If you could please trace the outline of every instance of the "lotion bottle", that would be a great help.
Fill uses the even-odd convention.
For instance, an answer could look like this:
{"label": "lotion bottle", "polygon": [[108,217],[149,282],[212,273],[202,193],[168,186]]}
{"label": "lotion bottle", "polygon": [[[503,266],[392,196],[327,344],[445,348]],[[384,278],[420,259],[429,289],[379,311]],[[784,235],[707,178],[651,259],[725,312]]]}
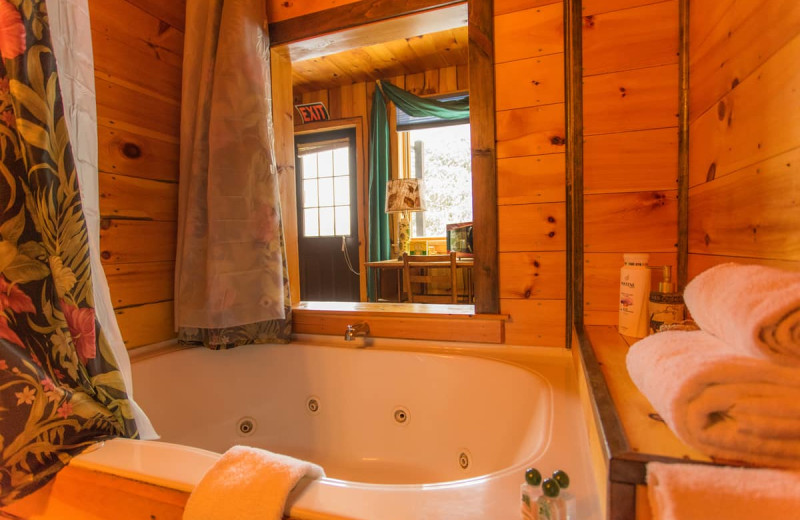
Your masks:
{"label": "lotion bottle", "polygon": [[648,335],[649,328],[648,298],[650,293],[651,279],[650,271],[648,268],[649,254],[624,254],[624,265],[620,270],[619,324],[618,329],[620,334],[637,338],[642,338]]}
{"label": "lotion bottle", "polygon": [[676,285],[672,281],[671,270],[671,266],[667,265],[662,267],[663,271],[663,278],[658,287],[658,291],[654,291],[650,293],[648,308],[650,334],[658,332],[662,326],[683,321],[685,318],[685,306],[681,292],[676,292]]}

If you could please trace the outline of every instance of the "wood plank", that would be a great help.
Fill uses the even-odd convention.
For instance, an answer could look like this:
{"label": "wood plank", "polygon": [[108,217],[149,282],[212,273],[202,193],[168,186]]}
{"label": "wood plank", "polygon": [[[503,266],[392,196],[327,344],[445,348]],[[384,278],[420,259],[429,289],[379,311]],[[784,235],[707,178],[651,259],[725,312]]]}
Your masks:
{"label": "wood plank", "polygon": [[130,349],[169,340],[175,338],[173,312],[173,301],[161,302],[123,308],[115,311],[118,322],[126,348]]}
{"label": "wood plank", "polygon": [[504,299],[500,302],[501,313],[510,316],[505,326],[506,344],[538,346],[562,347],[566,344],[565,332],[566,306],[565,300]]}
{"label": "wood plank", "polygon": [[[320,11],[315,11],[299,16],[269,23],[269,33],[272,46],[276,46],[294,42],[302,42],[291,50],[292,60],[310,56],[306,54],[296,54],[297,50],[320,48],[331,45],[330,53],[377,43],[375,37],[386,37],[381,41],[390,41],[404,36],[429,33],[465,25],[464,20],[448,8],[457,9],[464,8],[465,0],[407,0],[400,2],[393,0],[362,0],[344,4]],[[338,42],[328,38],[317,39],[321,36],[338,33],[335,37]],[[431,18],[435,20],[434,24],[430,25]],[[345,35],[346,30],[354,30]],[[425,15],[431,16],[427,21]]]}
{"label": "wood plank", "polygon": [[126,0],[130,3],[170,25],[184,32],[185,23],[186,0],[172,0],[168,2],[161,0]]}
{"label": "wood plank", "polygon": [[584,16],[589,16],[616,11],[625,10],[641,6],[663,2],[665,0],[582,0],[582,11]]}
{"label": "wood plank", "polygon": [[101,221],[100,240],[101,258],[103,264],[134,263],[165,261],[173,261],[175,257],[176,241],[176,223],[167,221],[112,220],[105,219]]}
{"label": "wood plank", "polygon": [[494,12],[495,16],[514,12],[556,3],[562,3],[562,0],[494,0]]}
{"label": "wood plank", "polygon": [[483,343],[503,343],[503,320],[493,319],[484,319],[477,315],[469,316],[447,316],[415,313],[394,315],[380,314],[371,314],[367,312],[329,312],[317,310],[293,309],[293,332],[298,333],[323,334],[341,336],[348,325],[356,321],[366,321],[370,324],[370,337],[384,337],[446,341],[461,340]]}
{"label": "wood plank", "polygon": [[267,17],[270,22],[275,22],[298,17],[314,12],[326,10],[342,4],[357,2],[359,0],[306,0],[299,2],[290,2],[283,0],[267,0],[266,5],[266,9]]}
{"label": "wood plank", "polygon": [[563,37],[563,9],[562,2],[552,4],[500,15],[495,17],[495,63],[500,63],[563,52],[564,48]]}
{"label": "wood plank", "polygon": [[566,252],[524,252],[522,253],[503,253],[499,254],[500,298],[535,299],[566,299]]}
{"label": "wood plank", "polygon": [[703,45],[713,30],[720,22],[724,17],[726,13],[732,9],[734,4],[737,0],[692,0],[689,4],[689,41],[691,46],[698,46]]}
{"label": "wood plank", "polygon": [[564,104],[555,104],[514,110],[500,111],[496,113],[497,135],[497,158],[526,156],[538,154],[563,153],[565,149],[566,138],[564,112]]}
{"label": "wood plank", "polygon": [[559,53],[550,55],[497,64],[495,68],[496,102],[497,110],[505,110],[564,102],[564,53]]}
{"label": "wood plank", "polygon": [[172,300],[174,289],[174,262],[149,262],[133,264],[106,264],[104,269],[111,293],[113,306],[117,309],[129,306]]}
{"label": "wood plank", "polygon": [[182,64],[184,37],[183,31],[169,25],[162,20],[144,11],[125,0],[89,0],[89,5],[91,20],[91,29],[109,37],[116,38],[141,51],[150,53],[152,57],[178,67]]}
{"label": "wood plank", "polygon": [[175,142],[168,142],[122,129],[102,125],[98,126],[99,167],[101,171],[135,177],[177,182],[179,175],[179,145]]}
{"label": "wood plank", "polygon": [[126,123],[131,126],[152,131],[149,135],[157,133],[175,137],[179,136],[180,117],[180,103],[169,102],[152,95],[113,83],[105,79],[96,78],[98,120],[102,122],[107,120],[116,126],[120,123]]}
{"label": "wood plank", "polygon": [[[116,38],[92,31],[93,49],[95,61],[95,70],[106,74],[110,81],[124,85],[135,85],[143,89],[155,92],[179,103],[181,98],[181,66],[175,66],[159,59],[157,55],[144,52]],[[141,73],[146,70],[146,74]]]}
{"label": "wood plank", "polygon": [[615,327],[605,326],[589,326],[587,330],[616,408],[633,451],[653,455],[658,455],[690,460],[706,461],[710,459],[680,441],[663,421],[653,418],[655,411],[645,396],[640,392],[631,379],[627,371],[625,358],[629,349],[628,345],[618,333]]}
{"label": "wood plank", "polygon": [[585,240],[584,245],[586,252],[614,252],[635,251],[670,252],[676,250],[677,232],[677,190],[613,194],[586,195],[584,211]]}
{"label": "wood plank", "polygon": [[791,151],[690,189],[689,202],[690,217],[689,251],[693,253],[725,255],[800,261],[800,154],[800,146]]}
{"label": "wood plank", "polygon": [[[618,322],[620,268],[623,266],[623,252],[616,252],[614,253],[586,253],[584,260],[584,276],[585,310],[590,313],[595,313],[599,316],[599,311],[608,311],[606,324],[615,326]],[[646,253],[650,255],[649,266],[672,265],[673,277],[676,269],[677,252],[656,252],[640,251],[631,249],[624,251],[624,253]],[[662,280],[661,270],[653,270],[651,274],[651,287],[657,287],[657,283]]]}
{"label": "wood plank", "polygon": [[75,467],[70,465],[61,470],[52,481],[33,493],[8,506],[4,506],[0,515],[5,512],[30,520],[63,519],[98,520],[139,520],[145,518],[163,520],[181,520],[189,492],[176,490],[110,474]]}
{"label": "wood plank", "polygon": [[530,204],[506,206],[500,206],[498,213],[499,220],[498,231],[498,238],[499,250],[503,252],[546,251],[563,251],[566,247],[566,230],[565,203],[545,203],[543,204]]}
{"label": "wood plank", "polygon": [[551,202],[561,202],[565,200],[565,156],[561,153],[518,157],[499,159],[497,167],[498,187],[498,204],[502,205]]}
{"label": "wood plank", "polygon": [[678,82],[677,65],[661,66],[593,76],[584,78],[584,135],[602,134],[635,130],[663,128],[677,126],[678,104]]}
{"label": "wood plank", "polygon": [[298,236],[296,185],[294,161],[294,113],[291,82],[291,63],[285,53],[274,47],[271,51],[272,108],[275,145],[275,160],[280,182],[281,207],[286,209],[282,212],[284,239],[292,302],[300,302],[300,282]]}
{"label": "wood plank", "polygon": [[649,130],[587,136],[584,140],[584,194],[664,190],[675,189],[677,185],[678,165],[678,132],[674,127],[665,129]]}
{"label": "wood plank", "polygon": [[725,263],[734,262],[742,264],[752,264],[769,266],[792,271],[800,271],[800,261],[780,260],[769,258],[733,257],[722,255],[710,255],[690,253],[688,263],[690,280],[706,270],[714,266]]}
{"label": "wood plank", "polygon": [[669,1],[605,13],[584,16],[583,37],[583,72],[585,76],[677,63],[678,39],[678,0]]}
{"label": "wood plank", "polygon": [[117,218],[121,217],[154,220],[176,221],[178,210],[178,187],[177,183],[156,181],[99,172],[100,208],[101,218]]}
{"label": "wood plank", "polygon": [[800,55],[800,35],[798,35],[724,97],[713,109],[706,112],[690,125],[690,152],[689,156],[690,186],[696,185],[708,178],[718,177],[787,151],[800,144],[800,105],[797,101],[797,93],[800,89],[800,68],[795,66]]}
{"label": "wood plank", "polygon": [[[690,41],[690,119],[694,120],[709,109],[738,84],[742,82],[796,36],[800,31],[800,2],[748,1],[737,0],[717,21],[707,38],[700,42]],[[795,62],[799,56],[794,55]]]}
{"label": "wood plank", "polygon": [[469,3],[468,50],[470,97],[469,102],[474,234],[475,267],[472,272],[476,313],[491,314],[499,312],[498,237],[499,221],[497,205],[497,182],[496,163],[498,155],[496,139],[494,66],[495,38],[492,9],[492,2],[473,2]]}

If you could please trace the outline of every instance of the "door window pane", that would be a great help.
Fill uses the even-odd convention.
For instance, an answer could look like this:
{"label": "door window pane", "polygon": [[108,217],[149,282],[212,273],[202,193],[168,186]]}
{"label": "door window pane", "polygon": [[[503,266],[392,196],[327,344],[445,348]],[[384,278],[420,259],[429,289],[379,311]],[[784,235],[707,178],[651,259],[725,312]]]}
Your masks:
{"label": "door window pane", "polygon": [[333,176],[333,151],[326,151],[318,153],[319,160],[318,163],[318,177],[329,177]]}
{"label": "door window pane", "polygon": [[303,178],[306,179],[313,178],[317,177],[317,154],[303,155],[302,158]]}
{"label": "door window pane", "polygon": [[305,208],[314,207],[318,207],[317,179],[311,179],[309,180],[303,180],[303,204]]}
{"label": "door window pane", "polygon": [[334,175],[339,176],[349,176],[350,165],[349,158],[349,148],[340,148],[333,151],[334,161]]}
{"label": "door window pane", "polygon": [[319,207],[328,206],[334,206],[333,182],[333,178],[327,177],[329,178],[319,178]]}
{"label": "door window pane", "polygon": [[319,236],[319,228],[318,209],[316,208],[304,209],[304,236],[310,237],[315,236]]}
{"label": "door window pane", "polygon": [[334,204],[338,206],[341,205],[350,205],[350,177],[336,177],[334,180]]}
{"label": "door window pane", "polygon": [[334,236],[334,207],[323,207],[319,209],[319,220],[320,224],[319,229],[319,236]]}
{"label": "door window pane", "polygon": [[350,206],[337,206],[335,209],[335,235],[350,235]]}

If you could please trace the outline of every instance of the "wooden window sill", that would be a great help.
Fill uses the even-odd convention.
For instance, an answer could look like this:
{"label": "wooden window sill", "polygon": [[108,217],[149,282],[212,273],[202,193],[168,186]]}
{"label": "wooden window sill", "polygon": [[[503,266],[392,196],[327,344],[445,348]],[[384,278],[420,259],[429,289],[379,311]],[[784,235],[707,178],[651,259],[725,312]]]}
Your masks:
{"label": "wooden window sill", "polygon": [[504,323],[507,317],[503,315],[489,314],[475,314],[474,306],[468,305],[351,302],[302,302],[293,308],[293,333],[343,335],[347,325],[360,321],[366,321],[370,327],[370,336],[377,337],[449,341],[466,341],[482,343],[504,343]]}

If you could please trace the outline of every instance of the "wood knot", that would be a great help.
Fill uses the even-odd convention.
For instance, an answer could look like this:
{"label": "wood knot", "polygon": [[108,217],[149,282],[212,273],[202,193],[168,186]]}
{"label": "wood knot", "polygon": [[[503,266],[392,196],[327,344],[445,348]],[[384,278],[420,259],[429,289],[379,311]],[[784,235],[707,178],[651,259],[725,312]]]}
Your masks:
{"label": "wood knot", "polygon": [[533,267],[539,268],[540,266],[540,264],[538,260],[534,260],[533,264],[535,266]]}
{"label": "wood knot", "polygon": [[704,242],[706,246],[709,246],[711,241],[710,235],[706,234],[704,236]]}
{"label": "wood knot", "polygon": [[556,221],[554,217],[550,216],[547,219],[548,222],[551,223],[555,223],[555,221]]}
{"label": "wood knot", "polygon": [[658,414],[656,413],[651,413],[647,416],[651,419],[655,421],[662,422],[664,422],[663,418]]}
{"label": "wood knot", "polygon": [[101,254],[101,258],[105,260],[109,260],[111,257],[112,256],[110,252],[108,251],[102,251]]}
{"label": "wood knot", "polygon": [[625,87],[619,87],[619,91],[621,92],[621,97],[625,98],[627,94],[627,91]]}
{"label": "wood knot", "polygon": [[104,230],[108,230],[111,226],[112,224],[110,219],[101,219],[100,222],[100,228]]}
{"label": "wood knot", "polygon": [[565,145],[565,141],[566,142],[564,138],[559,136],[552,136],[550,140],[551,144],[557,146],[561,146]]}
{"label": "wood knot", "polygon": [[734,78],[732,81],[731,85],[731,89],[732,89],[736,88],[739,84],[740,82],[738,78]]}
{"label": "wood knot", "polygon": [[527,288],[524,293],[524,297],[525,299],[529,299],[530,298],[532,294],[532,290],[531,288]]}
{"label": "wood knot", "polygon": [[121,150],[124,156],[130,159],[135,159],[141,157],[142,153],[141,148],[137,145],[133,143],[124,143]]}
{"label": "wood knot", "polygon": [[586,28],[590,28],[594,27],[595,24],[593,15],[588,15],[583,18],[584,22],[584,27]]}
{"label": "wood knot", "polygon": [[717,108],[718,118],[721,122],[725,117],[726,111],[726,106],[724,101],[720,101]]}
{"label": "wood knot", "polygon": [[552,231],[548,233],[548,237],[552,237],[551,238],[555,236],[555,231]]}

